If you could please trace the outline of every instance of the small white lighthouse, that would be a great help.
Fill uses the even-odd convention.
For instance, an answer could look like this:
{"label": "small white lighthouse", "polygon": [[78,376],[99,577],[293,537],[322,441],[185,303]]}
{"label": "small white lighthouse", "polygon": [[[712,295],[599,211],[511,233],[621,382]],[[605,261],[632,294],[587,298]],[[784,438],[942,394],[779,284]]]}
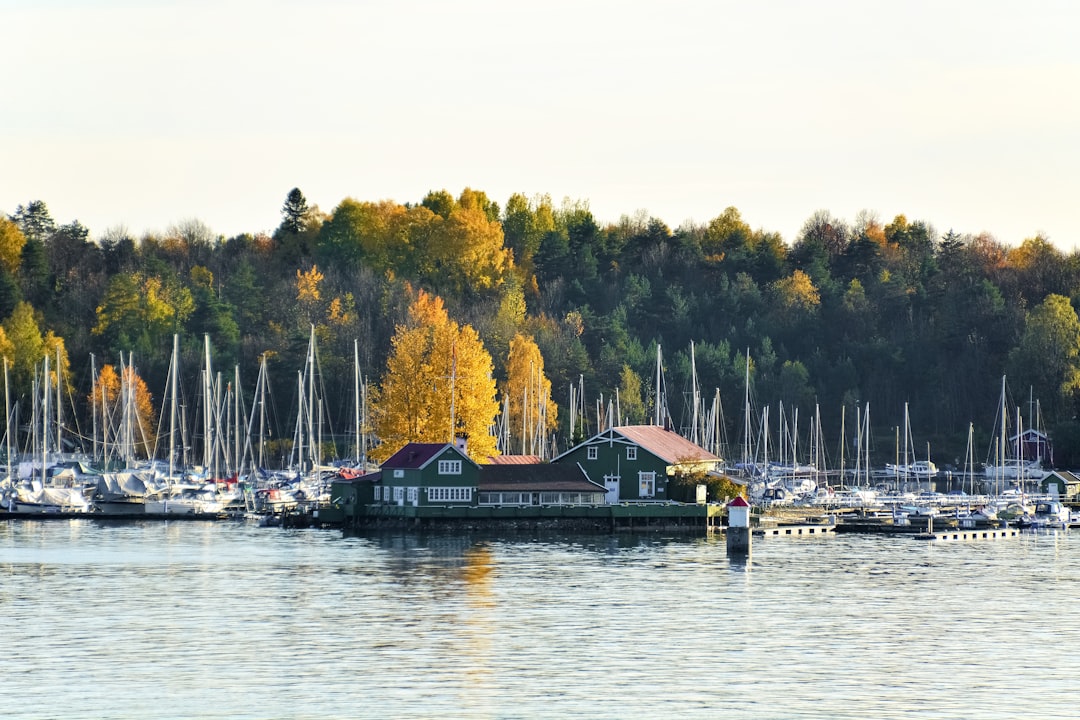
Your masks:
{"label": "small white lighthouse", "polygon": [[749,555],[751,548],[750,515],[751,506],[743,496],[739,496],[727,504],[728,523],[726,533],[727,551],[729,555],[745,556]]}

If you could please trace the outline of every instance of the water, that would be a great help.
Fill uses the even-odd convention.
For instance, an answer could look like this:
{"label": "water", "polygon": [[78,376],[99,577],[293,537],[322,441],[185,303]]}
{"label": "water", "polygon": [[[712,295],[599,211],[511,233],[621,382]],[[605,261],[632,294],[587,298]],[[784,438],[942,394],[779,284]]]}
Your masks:
{"label": "water", "polygon": [[348,537],[334,530],[286,531],[242,523],[47,521],[0,521],[0,613],[3,617],[0,714],[7,718],[411,718],[715,718],[1080,718],[1073,658],[1079,643],[1072,612],[1080,591],[1080,534],[1064,532],[993,541],[934,544],[907,538],[844,536],[756,539],[751,563],[729,562],[722,539],[609,536],[530,538],[391,535]]}

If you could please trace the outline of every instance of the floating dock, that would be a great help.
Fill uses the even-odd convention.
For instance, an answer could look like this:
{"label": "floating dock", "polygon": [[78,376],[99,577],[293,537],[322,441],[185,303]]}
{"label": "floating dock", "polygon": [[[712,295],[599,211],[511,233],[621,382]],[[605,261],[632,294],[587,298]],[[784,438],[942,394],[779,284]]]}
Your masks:
{"label": "floating dock", "polygon": [[1018,537],[1022,533],[1019,528],[1007,527],[976,529],[960,529],[954,528],[920,532],[914,535],[915,539],[938,541],[991,540]]}
{"label": "floating dock", "polygon": [[806,525],[784,525],[757,527],[752,529],[752,535],[759,537],[802,536],[818,536],[828,534],[835,534],[838,525],[832,524],[808,524]]}

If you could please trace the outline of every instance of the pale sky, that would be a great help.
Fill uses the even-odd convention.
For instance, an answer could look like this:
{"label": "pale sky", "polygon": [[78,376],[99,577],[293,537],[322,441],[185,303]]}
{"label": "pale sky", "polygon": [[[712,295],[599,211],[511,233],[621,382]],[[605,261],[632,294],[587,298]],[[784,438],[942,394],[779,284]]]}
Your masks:
{"label": "pale sky", "polygon": [[43,199],[57,222],[82,221],[94,237],[122,225],[136,237],[196,218],[223,236],[274,230],[287,192],[295,186],[326,212],[346,198],[418,202],[430,190],[481,189],[502,206],[513,192],[586,201],[601,224],[643,211],[675,228],[687,221],[704,223],[734,205],[751,226],[779,232],[791,244],[805,221],[820,208],[850,223],[865,209],[887,222],[898,214],[962,233],[988,232],[1010,246],[1041,233],[1066,252],[1080,246],[1080,8],[1073,0],[888,0],[726,1],[307,0],[303,2],[239,0],[0,0],[0,109],[0,213]]}

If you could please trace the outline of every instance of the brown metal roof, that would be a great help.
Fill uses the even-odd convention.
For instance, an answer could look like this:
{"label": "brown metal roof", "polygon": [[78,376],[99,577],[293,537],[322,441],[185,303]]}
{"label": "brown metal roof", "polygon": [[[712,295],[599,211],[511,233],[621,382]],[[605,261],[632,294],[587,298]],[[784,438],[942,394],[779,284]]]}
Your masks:
{"label": "brown metal roof", "polygon": [[488,456],[487,463],[491,465],[529,465],[541,463],[541,458],[536,455],[501,455],[497,456]]}
{"label": "brown metal roof", "polygon": [[687,462],[717,462],[722,459],[698,446],[674,432],[657,425],[637,425],[633,426],[618,426],[611,429],[671,465]]}

